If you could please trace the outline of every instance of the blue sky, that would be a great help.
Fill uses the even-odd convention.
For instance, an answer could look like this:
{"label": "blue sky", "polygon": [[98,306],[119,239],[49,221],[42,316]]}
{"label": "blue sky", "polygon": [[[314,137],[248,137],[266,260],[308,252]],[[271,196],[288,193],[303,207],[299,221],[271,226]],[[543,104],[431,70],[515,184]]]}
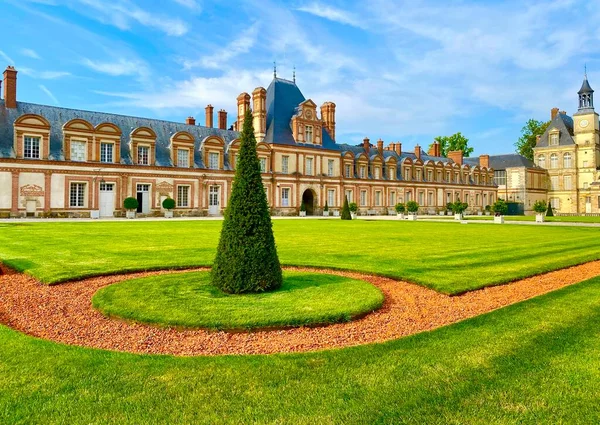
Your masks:
{"label": "blue sky", "polygon": [[0,43],[0,68],[12,63],[19,70],[18,99],[22,101],[180,121],[191,115],[204,122],[204,108],[208,103],[228,111],[230,123],[235,119],[235,99],[239,93],[270,84],[275,59],[279,77],[291,79],[294,65],[297,70],[297,83],[305,96],[319,104],[329,100],[337,103],[336,134],[338,142],[359,143],[365,136],[390,142],[401,141],[405,150],[411,150],[416,143],[427,148],[433,137],[461,132],[468,137],[476,153],[510,153],[527,118],[548,119],[554,105],[574,114],[585,63],[592,88],[600,85],[600,2],[559,0],[529,1],[305,1],[252,0],[240,2],[221,0],[0,0],[0,23],[4,34]]}

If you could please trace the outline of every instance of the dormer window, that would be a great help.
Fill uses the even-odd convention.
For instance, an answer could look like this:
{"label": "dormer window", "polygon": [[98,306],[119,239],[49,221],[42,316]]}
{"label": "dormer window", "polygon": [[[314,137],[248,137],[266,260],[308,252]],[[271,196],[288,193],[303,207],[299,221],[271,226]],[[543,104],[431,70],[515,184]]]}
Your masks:
{"label": "dormer window", "polygon": [[148,146],[139,146],[138,144],[137,155],[138,161],[138,165],[149,165],[150,163],[150,147]]}
{"label": "dormer window", "polygon": [[262,173],[268,172],[267,171],[267,159],[263,157],[264,158],[260,158],[260,168]]}
{"label": "dormer window", "polygon": [[308,143],[313,143],[313,126],[309,125],[306,125],[305,128],[305,142]]}
{"label": "dormer window", "polygon": [[86,157],[86,141],[77,141],[71,140],[70,147],[71,148],[70,157],[72,161],[77,161],[81,162],[85,161]]}
{"label": "dormer window", "polygon": [[29,159],[40,159],[40,137],[24,136],[24,144],[23,157]]}
{"label": "dormer window", "polygon": [[110,163],[114,162],[113,159],[113,153],[114,143],[101,143],[100,146],[100,161],[104,163]]}
{"label": "dormer window", "polygon": [[550,136],[550,146],[557,146],[559,143],[559,133],[557,132],[555,133],[551,133]]}

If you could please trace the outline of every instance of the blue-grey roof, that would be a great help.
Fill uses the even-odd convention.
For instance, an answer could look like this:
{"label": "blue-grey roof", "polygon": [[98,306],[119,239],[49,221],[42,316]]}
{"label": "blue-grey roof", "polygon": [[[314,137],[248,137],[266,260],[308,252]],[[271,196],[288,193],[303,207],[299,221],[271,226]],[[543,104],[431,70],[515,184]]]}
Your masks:
{"label": "blue-grey roof", "polygon": [[[489,167],[495,170],[505,170],[508,168],[521,167],[534,168],[538,168],[532,161],[523,156],[519,154],[513,153],[514,154],[490,155],[489,158]],[[472,166],[480,165],[479,156],[474,158],[465,158],[464,162]]]}
{"label": "blue-grey roof", "polygon": [[554,119],[552,120],[544,134],[541,137],[539,142],[537,143],[536,147],[549,147],[549,134],[551,130],[555,129],[559,130],[559,146],[572,145],[576,143],[573,140],[573,122],[572,118],[565,114],[558,113]]}
{"label": "blue-grey roof", "polygon": [[189,132],[195,139],[195,151],[194,158],[196,167],[205,168],[200,151],[200,144],[207,137],[213,135],[219,136],[229,143],[238,137],[238,132],[185,124],[160,120],[97,112],[93,112],[27,103],[23,102],[17,102],[17,108],[5,108],[4,101],[0,101],[0,157],[16,157],[13,148],[13,124],[18,117],[25,114],[34,114],[41,115],[49,121],[51,126],[50,141],[50,159],[59,160],[64,160],[63,143],[63,125],[69,121],[77,118],[85,120],[95,126],[102,123],[111,123],[119,127],[122,132],[121,141],[121,163],[131,164],[131,155],[129,143],[130,134],[136,127],[150,127],[156,134],[156,166],[173,166],[169,148],[171,136],[180,131]]}
{"label": "blue-grey roof", "polygon": [[331,138],[328,132],[323,127],[322,134],[322,145],[306,144],[297,143],[294,139],[290,124],[292,118],[297,111],[298,105],[306,100],[304,96],[294,82],[278,78],[275,78],[271,83],[267,89],[266,100],[267,109],[266,124],[266,133],[264,141],[271,144],[282,144],[332,150],[340,150],[339,146]]}
{"label": "blue-grey roof", "polygon": [[587,76],[588,75],[585,75],[584,80],[578,94],[584,94],[593,93],[594,91],[591,87],[588,81]]}

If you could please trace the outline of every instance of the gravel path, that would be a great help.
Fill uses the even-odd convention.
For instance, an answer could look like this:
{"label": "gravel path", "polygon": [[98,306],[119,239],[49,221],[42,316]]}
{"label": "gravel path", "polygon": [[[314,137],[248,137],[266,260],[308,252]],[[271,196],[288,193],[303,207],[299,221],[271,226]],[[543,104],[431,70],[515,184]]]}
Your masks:
{"label": "gravel path", "polygon": [[266,354],[288,352],[304,352],[382,342],[440,327],[600,275],[600,260],[525,279],[508,284],[475,291],[460,296],[450,297],[420,286],[400,281],[365,274],[304,268],[295,270],[327,273],[365,280],[380,288],[385,295],[386,301],[381,309],[356,321],[323,327],[241,333],[233,333],[199,330],[164,329],[146,325],[109,319],[91,307],[91,298],[99,288],[127,279],[173,272],[168,271],[99,277],[53,286],[42,285],[33,278],[1,267],[4,274],[0,274],[0,322],[26,334],[67,344],[111,350],[150,354],[168,354],[182,356],[240,354]]}

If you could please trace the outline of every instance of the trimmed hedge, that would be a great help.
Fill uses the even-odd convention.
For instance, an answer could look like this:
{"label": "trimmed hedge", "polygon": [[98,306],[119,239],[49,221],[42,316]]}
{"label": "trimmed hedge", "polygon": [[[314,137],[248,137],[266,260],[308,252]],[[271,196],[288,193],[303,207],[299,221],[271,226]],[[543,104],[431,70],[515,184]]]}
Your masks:
{"label": "trimmed hedge", "polygon": [[352,220],[352,218],[350,210],[347,196],[345,196],[344,202],[341,215],[341,219],[344,220]]}
{"label": "trimmed hedge", "polygon": [[162,207],[167,210],[171,210],[175,208],[175,200],[171,198],[165,198],[162,203]]}
{"label": "trimmed hedge", "polygon": [[138,202],[137,198],[131,197],[129,197],[124,199],[123,205],[126,210],[137,210],[139,206],[139,202]]}

